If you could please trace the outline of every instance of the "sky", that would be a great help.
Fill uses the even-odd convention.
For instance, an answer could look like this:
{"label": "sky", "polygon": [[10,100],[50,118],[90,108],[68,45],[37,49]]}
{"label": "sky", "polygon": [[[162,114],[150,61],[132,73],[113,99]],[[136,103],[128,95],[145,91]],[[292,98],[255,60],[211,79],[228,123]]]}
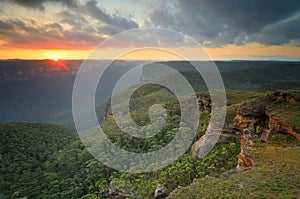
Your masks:
{"label": "sky", "polygon": [[[166,28],[177,31],[198,42],[211,59],[218,60],[300,60],[300,0],[275,0],[271,1],[265,0],[228,0],[224,1],[212,0],[104,0],[100,1],[92,0],[0,0],[0,59],[11,59],[15,58],[24,59],[86,59],[96,46],[122,32],[138,28],[153,27]],[[144,47],[142,46],[164,47],[164,41],[172,42],[177,45],[165,47],[170,49],[175,47],[183,49],[196,57],[199,51],[182,41],[177,40],[169,35],[160,35],[154,39],[151,35],[144,34],[133,40],[129,37],[123,42],[119,42],[101,49],[99,59],[113,59],[115,54],[123,51],[129,46]],[[148,49],[139,53],[133,53],[124,59],[177,59],[165,53]]]}

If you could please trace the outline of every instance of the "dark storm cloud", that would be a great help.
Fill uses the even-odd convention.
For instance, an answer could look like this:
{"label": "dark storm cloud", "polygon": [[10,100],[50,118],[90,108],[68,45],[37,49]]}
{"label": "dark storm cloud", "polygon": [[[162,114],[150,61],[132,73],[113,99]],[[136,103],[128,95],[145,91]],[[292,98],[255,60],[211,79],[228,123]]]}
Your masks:
{"label": "dark storm cloud", "polygon": [[279,45],[286,44],[287,41],[289,41],[294,45],[300,46],[300,18],[299,16],[294,18],[286,20],[279,21],[278,23],[274,24],[264,27],[262,31],[258,34],[253,36],[252,40],[255,41],[270,45]]}
{"label": "dark storm cloud", "polygon": [[[292,14],[299,10],[300,6],[300,0],[275,0],[271,1],[261,0],[247,0],[249,1],[233,0],[220,1],[218,0],[180,0],[178,4],[182,11],[182,13],[191,14],[195,14],[202,17],[208,16],[209,17],[215,17],[223,19],[230,26],[234,27],[239,28],[248,32],[255,32],[259,30],[266,25],[276,22],[279,20],[284,19],[288,17]],[[203,12],[204,16],[200,16]]]}
{"label": "dark storm cloud", "polygon": [[63,5],[71,8],[75,8],[78,7],[79,3],[78,0],[3,0],[10,3],[16,3],[16,4],[30,8],[42,10],[46,9],[45,8],[44,4],[47,2],[54,3],[59,3]]}
{"label": "dark storm cloud", "polygon": [[[145,13],[147,18],[142,20],[145,26],[157,26],[165,28],[170,28],[182,32],[191,36],[205,46],[212,47],[217,47],[229,44],[242,45],[252,42],[257,42],[267,45],[286,45],[284,44],[300,45],[300,0],[275,0],[271,1],[263,0],[229,0],[225,1],[215,0],[179,0],[175,1],[165,1],[161,5],[154,1],[150,5],[144,2],[146,9]],[[4,19],[0,20],[0,34],[8,46],[9,44],[18,45],[18,41],[22,44],[34,42],[35,34],[37,39],[42,42],[43,39],[50,42],[63,41],[66,45],[61,44],[61,46],[76,46],[81,43],[84,48],[93,47],[107,37],[126,30],[139,27],[138,23],[129,17],[124,17],[121,12],[111,13],[104,9],[105,3],[101,4],[94,0],[81,1],[77,0],[4,0],[5,3],[16,4],[29,8],[40,10],[45,10],[48,3],[54,3],[70,8],[68,11],[57,11],[59,19],[56,23],[44,23],[42,20],[38,22],[30,19]],[[159,35],[154,42],[149,36],[141,35],[139,41],[155,44],[162,44],[173,38],[168,35]],[[179,41],[174,41],[174,45],[182,44],[182,39],[176,39]],[[167,7],[171,3],[175,5]],[[74,41],[78,38],[78,42]]]}
{"label": "dark storm cloud", "polygon": [[[241,45],[247,42],[260,42],[264,44],[284,44],[289,43],[293,40],[300,40],[299,36],[300,26],[295,25],[300,18],[300,0],[292,0],[288,1],[282,0],[269,1],[257,0],[246,1],[236,0],[221,1],[215,0],[179,0],[177,3],[177,10],[174,12],[169,12],[166,8],[157,10],[153,10],[148,13],[148,24],[158,25],[159,26],[172,28],[189,34],[205,45],[218,46],[226,44],[234,44]],[[278,36],[278,38],[269,38],[273,36]]]}

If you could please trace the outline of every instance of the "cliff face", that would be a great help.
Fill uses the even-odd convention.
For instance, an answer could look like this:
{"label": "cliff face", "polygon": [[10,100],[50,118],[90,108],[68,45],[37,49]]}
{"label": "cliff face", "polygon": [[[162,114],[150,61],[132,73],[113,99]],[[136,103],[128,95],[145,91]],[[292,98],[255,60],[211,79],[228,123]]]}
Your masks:
{"label": "cliff face", "polygon": [[272,132],[279,131],[288,133],[292,135],[298,140],[300,140],[300,126],[293,125],[286,122],[282,119],[275,117],[270,114],[267,113],[265,108],[261,107],[260,107],[239,106],[237,110],[236,116],[233,121],[233,125],[235,129],[239,130],[248,129],[254,132],[260,133],[264,133],[263,136],[267,135],[266,134],[265,132],[267,129],[270,133]]}
{"label": "cliff face", "polygon": [[300,140],[300,126],[298,126],[291,124],[285,122],[278,118],[274,117],[270,115],[268,118],[269,118],[269,120],[268,127],[271,132],[274,131],[281,131],[286,132],[292,135],[298,140]]}
{"label": "cliff face", "polygon": [[197,101],[200,109],[201,111],[205,111],[206,110],[210,112],[211,110],[211,100],[209,96],[205,95],[198,95],[197,97]]}
{"label": "cliff face", "polygon": [[[285,132],[293,135],[296,139],[300,140],[300,126],[286,122],[286,115],[280,115],[281,118],[273,116],[270,112],[272,110],[280,113],[292,110],[292,112],[297,112],[298,106],[298,99],[289,93],[276,92],[261,99],[256,99],[250,103],[245,103],[237,107],[236,114],[233,120],[229,121],[225,125],[222,132],[232,134],[236,131],[242,132],[242,135],[240,139],[241,151],[238,157],[238,165],[237,169],[241,171],[249,167],[254,167],[254,161],[251,155],[251,141],[250,139],[253,133],[261,133],[261,142],[268,142],[269,134],[278,131]],[[210,148],[208,139],[204,136],[193,144],[191,152],[193,159],[200,159],[204,156],[200,152]],[[201,111],[210,110],[211,108],[211,101],[209,96],[200,96],[198,98],[198,103]]]}
{"label": "cliff face", "polygon": [[248,129],[252,131],[253,132],[261,132],[262,130],[266,125],[267,116],[265,113],[265,107],[260,106],[256,107],[252,106],[239,106],[236,113],[236,116],[233,121],[233,127],[239,130]]}
{"label": "cliff face", "polygon": [[[297,116],[293,117],[299,117],[298,103],[299,99],[291,94],[287,93],[279,92],[274,92],[273,95],[268,96],[268,100],[263,104],[259,101],[255,102],[254,105],[243,105],[239,106],[236,113],[236,116],[233,121],[233,128],[239,130],[248,129],[254,132],[263,133],[262,137],[262,141],[267,142],[267,136],[271,133],[277,131],[285,132],[290,134],[294,136],[298,140],[300,140],[300,125],[296,123],[294,124],[287,122],[287,118],[293,114]],[[274,116],[274,112],[279,116]],[[259,105],[255,105],[256,103]]]}

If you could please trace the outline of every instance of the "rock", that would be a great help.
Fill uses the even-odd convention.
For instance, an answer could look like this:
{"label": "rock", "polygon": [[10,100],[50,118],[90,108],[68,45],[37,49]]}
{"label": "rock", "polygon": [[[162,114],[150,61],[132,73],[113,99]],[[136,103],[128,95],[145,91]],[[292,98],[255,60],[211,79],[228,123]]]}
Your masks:
{"label": "rock", "polygon": [[165,186],[160,184],[159,184],[155,190],[154,197],[156,199],[165,199],[168,195],[166,192],[167,190]]}
{"label": "rock", "polygon": [[265,112],[265,107],[259,106],[258,107],[252,106],[239,106],[237,110],[236,116],[233,121],[233,126],[235,129],[242,130],[247,128],[248,129],[252,130],[253,132],[257,132],[261,131],[264,127],[265,123],[268,118]]}
{"label": "rock", "polygon": [[204,136],[202,136],[199,140],[195,142],[192,146],[191,152],[192,156],[193,159],[196,160],[198,159],[198,152],[202,146],[202,143],[205,138],[205,134]]}
{"label": "rock", "polygon": [[253,167],[254,165],[254,161],[251,157],[251,156],[240,153],[238,157],[238,164],[240,168],[246,168]]}
{"label": "rock", "polygon": [[98,195],[98,199],[126,199],[128,195],[129,197],[135,199],[140,199],[125,185],[121,186],[117,186],[112,182],[111,182],[108,190],[103,190],[99,191]]}
{"label": "rock", "polygon": [[241,189],[243,189],[247,187],[249,185],[245,182],[241,182],[236,185]]}
{"label": "rock", "polygon": [[297,103],[295,102],[297,101],[296,98],[289,93],[282,92],[278,91],[275,91],[273,94],[273,95],[277,101],[285,101],[291,104]]}
{"label": "rock", "polygon": [[205,110],[209,112],[211,111],[211,100],[210,96],[204,95],[200,95],[196,97],[198,98],[197,99],[199,107],[202,110],[200,111],[205,111]]}
{"label": "rock", "polygon": [[265,130],[262,134],[260,140],[262,141],[260,142],[268,143],[269,135],[271,131],[269,130]]}
{"label": "rock", "polygon": [[281,131],[286,132],[292,135],[298,140],[300,140],[300,127],[298,126],[293,125],[285,122],[280,119],[275,117],[271,115],[269,115],[269,118],[268,127],[271,132],[274,131]]}
{"label": "rock", "polygon": [[237,171],[242,171],[248,168],[250,168],[254,166],[254,161],[250,153],[251,149],[251,140],[252,134],[250,130],[248,129],[244,129],[242,133],[242,135],[240,139],[241,151],[239,155],[238,156],[238,162]]}
{"label": "rock", "polygon": [[169,194],[172,195],[178,192],[179,190],[180,189],[176,188]]}
{"label": "rock", "polygon": [[195,160],[199,160],[206,156],[213,147],[213,145],[211,141],[207,138],[207,135],[203,135],[199,140],[194,143],[191,150],[192,158]]}

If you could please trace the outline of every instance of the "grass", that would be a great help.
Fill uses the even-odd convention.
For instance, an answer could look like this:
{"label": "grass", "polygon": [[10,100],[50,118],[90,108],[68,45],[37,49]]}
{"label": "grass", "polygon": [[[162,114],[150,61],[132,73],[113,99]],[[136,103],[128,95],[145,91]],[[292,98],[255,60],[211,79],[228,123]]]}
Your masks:
{"label": "grass", "polygon": [[254,153],[257,164],[258,165],[254,168],[241,173],[229,174],[233,172],[231,171],[223,174],[221,178],[208,177],[195,180],[192,186],[185,187],[181,187],[179,192],[172,195],[168,198],[174,199],[179,198],[187,198],[191,199],[196,198],[266,198],[291,198],[295,199],[300,198],[300,142],[288,135],[282,134],[272,134],[270,140],[271,144],[261,144],[257,138]]}
{"label": "grass", "polygon": [[299,102],[300,96],[300,91],[295,91],[292,90],[288,91],[284,91],[290,94],[296,98],[296,102],[292,104],[290,104],[284,100],[278,101],[279,100],[274,101],[270,104],[268,109],[268,113],[273,116],[279,118],[284,121],[290,124],[292,124],[296,126],[300,126],[300,100]]}
{"label": "grass", "polygon": [[281,119],[286,122],[290,124],[293,124],[297,126],[300,126],[300,103],[298,102],[297,102],[294,104],[290,104],[287,102],[284,102],[280,103],[273,103],[270,107],[268,113],[273,116]]}

